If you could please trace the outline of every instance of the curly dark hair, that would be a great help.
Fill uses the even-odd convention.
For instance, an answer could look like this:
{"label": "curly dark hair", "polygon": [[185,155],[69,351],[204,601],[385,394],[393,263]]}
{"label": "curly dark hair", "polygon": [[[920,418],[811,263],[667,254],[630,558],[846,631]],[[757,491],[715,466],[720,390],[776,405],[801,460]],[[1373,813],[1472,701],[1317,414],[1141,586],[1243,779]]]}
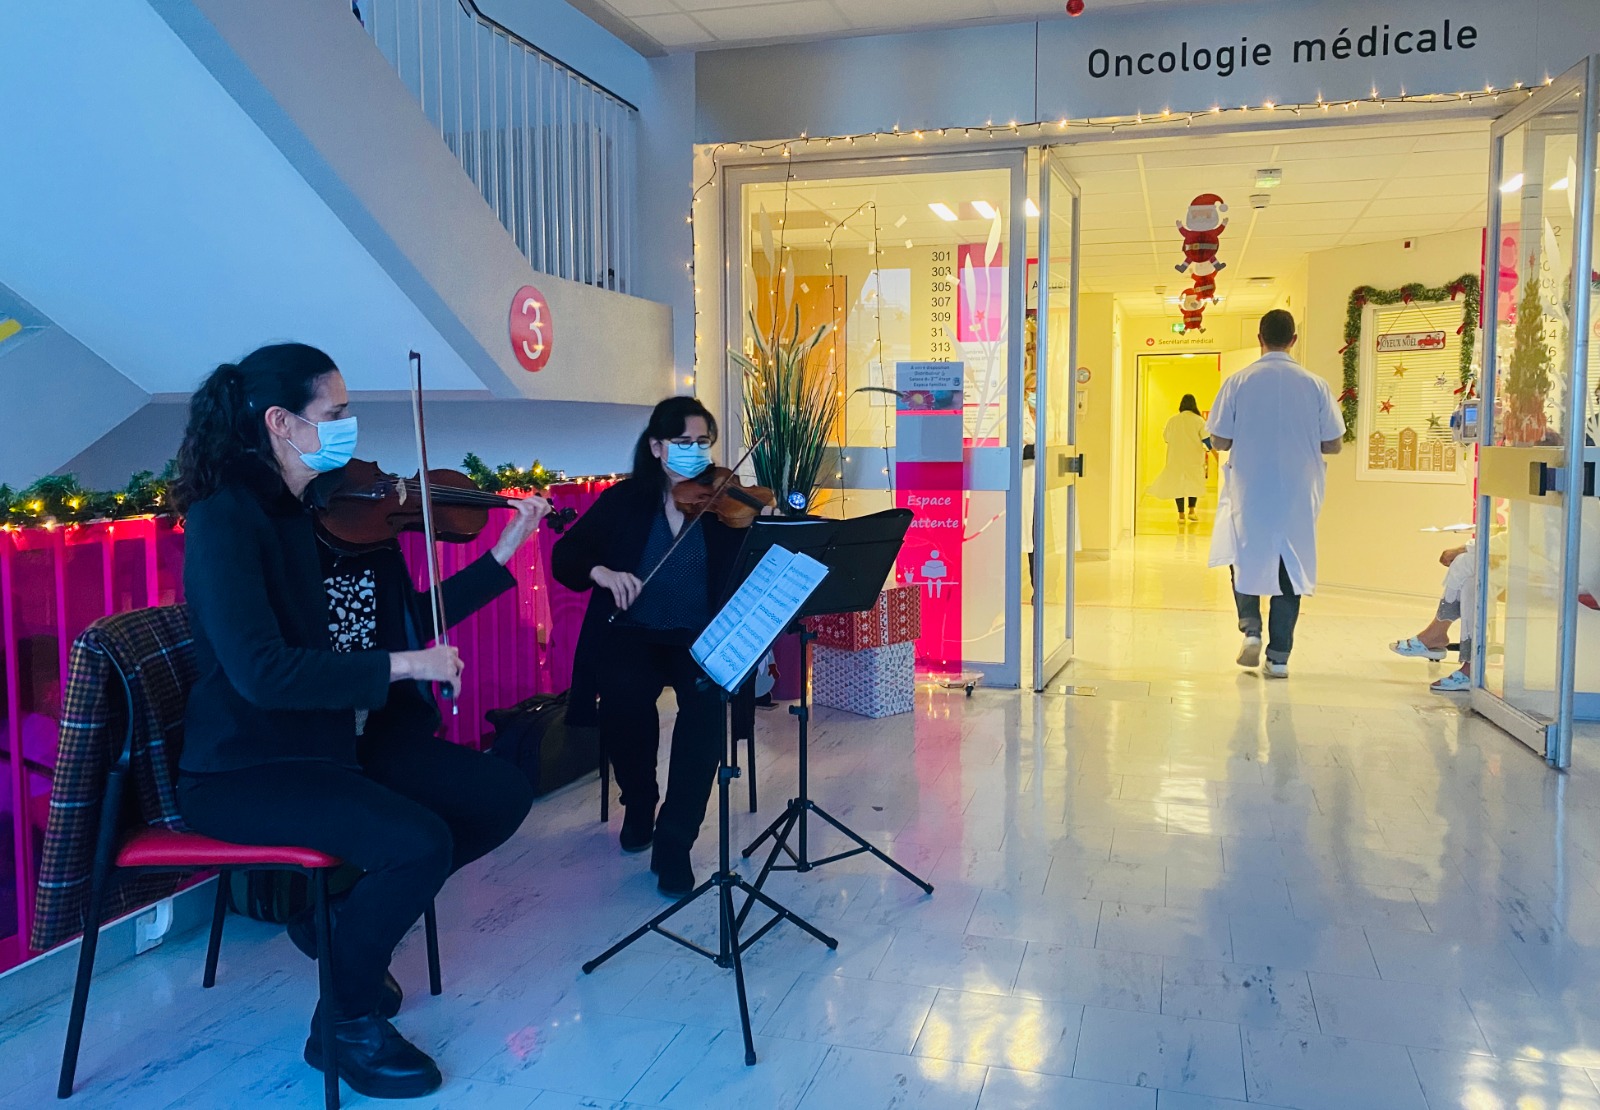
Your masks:
{"label": "curly dark hair", "polygon": [[252,455],[275,466],[275,457],[264,421],[265,411],[275,406],[300,415],[316,394],[317,380],[338,368],[326,352],[302,343],[283,343],[260,347],[236,364],[227,362],[217,367],[193,395],[184,439],[177,456],[176,476],[168,494],[179,513],[216,492],[230,468]]}

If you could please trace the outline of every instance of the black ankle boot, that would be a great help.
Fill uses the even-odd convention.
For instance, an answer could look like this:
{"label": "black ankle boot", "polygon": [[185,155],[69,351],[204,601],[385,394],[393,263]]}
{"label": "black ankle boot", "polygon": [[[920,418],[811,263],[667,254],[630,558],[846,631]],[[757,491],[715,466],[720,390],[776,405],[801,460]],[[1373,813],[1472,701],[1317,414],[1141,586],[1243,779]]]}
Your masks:
{"label": "black ankle boot", "polygon": [[[294,946],[309,958],[315,960],[317,956],[316,934],[313,911],[308,908],[290,919],[286,924],[286,932]],[[402,988],[390,973],[386,972],[379,999],[378,1012],[383,1018],[392,1018],[400,1012],[404,997]],[[336,921],[339,902],[334,902],[330,907],[330,917]]]}
{"label": "black ankle boot", "polygon": [[[335,1022],[334,1047],[339,1077],[360,1095],[376,1099],[404,1099],[421,1097],[438,1089],[442,1084],[442,1075],[432,1059],[404,1038],[385,1017],[375,1014]],[[318,1017],[314,1016],[310,1035],[304,1049],[304,1060],[316,1070],[325,1071]]]}
{"label": "black ankle boot", "polygon": [[652,853],[651,870],[658,875],[658,888],[662,894],[675,898],[685,897],[693,891],[696,885],[688,847],[657,839]]}
{"label": "black ankle boot", "polygon": [[654,837],[655,815],[655,808],[653,804],[647,807],[643,806],[627,807],[619,836],[619,843],[622,850],[628,853],[638,853],[651,846]]}

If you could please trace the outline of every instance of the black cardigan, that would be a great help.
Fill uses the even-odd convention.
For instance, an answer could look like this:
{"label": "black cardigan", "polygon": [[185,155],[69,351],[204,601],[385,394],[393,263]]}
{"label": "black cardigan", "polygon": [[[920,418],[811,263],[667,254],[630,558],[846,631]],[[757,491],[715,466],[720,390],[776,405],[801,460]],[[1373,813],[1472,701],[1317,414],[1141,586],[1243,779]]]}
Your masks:
{"label": "black cardigan", "polygon": [[[259,462],[239,467],[219,491],[190,507],[185,522],[184,585],[194,634],[198,676],[188,701],[180,769],[191,774],[215,773],[286,760],[324,760],[358,766],[354,709],[380,710],[390,699],[390,657],[387,651],[335,652],[330,645],[327,593],[312,515],[289,491],[277,473]],[[445,581],[443,594],[447,620],[453,625],[516,584],[513,575],[488,554]],[[406,581],[414,629],[425,627],[426,599]],[[397,546],[386,550],[378,573],[406,576],[404,561]],[[437,720],[418,722],[425,729],[436,727]]]}
{"label": "black cardigan", "polygon": [[[610,590],[595,588],[589,573],[598,566],[633,573],[639,566],[653,523],[663,504],[663,491],[653,484],[629,478],[606,490],[554,545],[551,572],[558,582],[576,592],[592,591],[576,649],[567,717],[570,724],[594,724],[594,705],[597,694],[596,669],[603,664],[606,634],[619,628],[608,623],[616,607]],[[714,608],[721,605],[746,533],[725,526],[709,514],[697,527],[704,528],[709,594]]]}

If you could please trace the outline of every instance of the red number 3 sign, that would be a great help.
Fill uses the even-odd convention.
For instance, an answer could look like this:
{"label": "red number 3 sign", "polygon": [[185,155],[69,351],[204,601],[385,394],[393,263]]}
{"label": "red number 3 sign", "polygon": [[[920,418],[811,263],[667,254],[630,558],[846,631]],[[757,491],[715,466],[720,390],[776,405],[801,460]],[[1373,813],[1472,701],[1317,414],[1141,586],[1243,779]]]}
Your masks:
{"label": "red number 3 sign", "polygon": [[522,367],[530,372],[538,372],[548,364],[553,347],[553,316],[547,300],[537,288],[527,285],[518,290],[513,299],[509,319],[509,336],[514,355]]}

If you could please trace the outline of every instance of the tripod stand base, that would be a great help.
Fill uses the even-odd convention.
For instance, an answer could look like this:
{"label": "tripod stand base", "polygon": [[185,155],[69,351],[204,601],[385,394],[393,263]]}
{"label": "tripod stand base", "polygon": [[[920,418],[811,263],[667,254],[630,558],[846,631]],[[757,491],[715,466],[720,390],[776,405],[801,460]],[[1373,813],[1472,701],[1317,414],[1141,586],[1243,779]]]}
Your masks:
{"label": "tripod stand base", "polygon": [[[730,870],[718,872],[686,896],[643,924],[599,956],[583,964],[582,969],[586,975],[649,933],[655,932],[724,968],[733,968],[745,1051],[745,1065],[750,1066],[757,1062],[752,1033],[742,959],[743,953],[779,924],[788,920],[833,950],[838,942]],[[717,950],[707,948],[665,927],[666,922],[702,897],[714,892],[719,904],[719,946]],[[775,915],[746,938],[741,938],[740,930],[751,908],[758,901]],[[745,895],[744,909],[736,913],[734,909],[734,895],[736,891]]]}
{"label": "tripod stand base", "polygon": [[[773,839],[773,845],[752,889],[760,890],[771,873],[777,871],[808,872],[814,868],[862,854],[870,854],[928,894],[933,892],[934,886],[913,873],[837,819],[809,798],[792,798],[784,811],[759,837],[743,850],[742,856],[749,859],[768,838]],[[808,813],[816,815],[855,843],[856,847],[818,859],[809,858],[804,833],[800,838],[800,849],[797,853],[789,844],[790,838]],[[741,924],[754,903],[747,901],[737,920]],[[778,862],[786,854],[791,862]]]}

